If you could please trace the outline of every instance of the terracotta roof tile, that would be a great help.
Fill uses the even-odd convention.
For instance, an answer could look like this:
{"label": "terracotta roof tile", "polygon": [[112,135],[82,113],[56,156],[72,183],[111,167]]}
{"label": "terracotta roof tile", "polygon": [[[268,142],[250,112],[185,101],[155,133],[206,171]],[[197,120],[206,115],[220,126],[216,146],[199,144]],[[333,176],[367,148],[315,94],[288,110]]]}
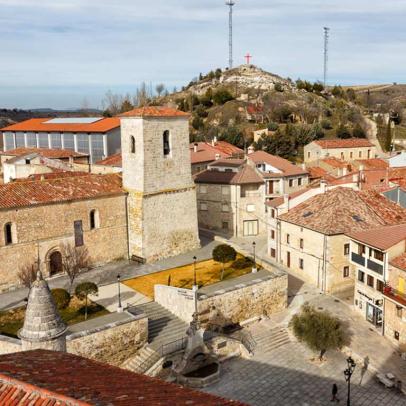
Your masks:
{"label": "terracotta roof tile", "polygon": [[242,184],[263,184],[264,182],[263,178],[259,175],[255,168],[254,168],[247,164],[245,164],[235,175],[231,181],[230,183],[239,185]]}
{"label": "terracotta roof tile", "polygon": [[381,250],[386,250],[402,241],[406,240],[406,224],[402,224],[398,225],[384,226],[364,231],[360,231],[352,232],[348,233],[348,236],[353,239],[361,242]]}
{"label": "terracotta roof tile", "polygon": [[[221,159],[223,159],[235,156],[240,156],[244,154],[244,151],[237,147],[224,141],[218,141],[213,144],[211,143],[202,142],[194,143],[190,144],[191,163],[194,164],[198,163],[216,161],[216,155],[219,154]],[[195,153],[195,146],[197,151]]]}
{"label": "terracotta roof tile", "polygon": [[402,270],[406,271],[406,253],[403,253],[403,254],[395,258],[390,261],[390,264]]}
{"label": "terracotta roof tile", "polygon": [[348,166],[352,167],[346,161],[339,159],[335,157],[328,157],[321,160],[321,161],[330,166],[336,168],[348,168]]}
{"label": "terracotta roof tile", "polygon": [[366,139],[354,138],[350,138],[352,139],[336,139],[324,140],[320,140],[312,141],[324,149],[345,148],[369,147],[373,147],[372,143]]}
{"label": "terracotta roof tile", "polygon": [[[257,164],[265,163],[270,165],[283,172],[283,176],[292,176],[296,175],[307,174],[308,172],[300,167],[293,164],[287,160],[278,156],[271,155],[264,151],[257,151],[248,155],[248,159]],[[275,175],[279,175],[277,174],[269,174],[270,176]]]}
{"label": "terracotta roof tile", "polygon": [[223,159],[217,160],[209,165],[211,167],[224,167],[228,166],[229,167],[233,167],[237,168],[241,166],[245,163],[245,160],[243,159],[235,159],[229,158],[231,159]]}
{"label": "terracotta roof tile", "polygon": [[21,182],[13,182],[0,185],[0,209],[6,209],[36,205],[80,200],[125,193],[122,187],[122,181],[120,176],[116,174],[101,175],[85,174],[86,175],[63,178],[40,180]]}
{"label": "terracotta roof tile", "polygon": [[109,405],[122,406],[244,406],[239,402],[225,399],[211,394],[200,392],[171,383],[115,367],[67,353],[39,350],[0,355],[0,378],[17,380],[24,384],[31,385],[31,393],[35,390],[41,394],[46,393],[50,395],[54,394],[72,399],[81,399],[77,403],[81,405],[85,404],[105,406]]}
{"label": "terracotta roof tile", "polygon": [[279,217],[282,220],[329,235],[348,233],[354,230],[364,230],[383,225],[406,223],[406,210],[385,198],[385,197],[374,191],[357,192],[349,188],[338,187],[323,194],[316,195]]}
{"label": "terracotta roof tile", "polygon": [[186,118],[190,116],[190,114],[173,108],[158,106],[150,106],[144,107],[136,108],[130,111],[124,113],[119,116],[121,117],[184,117]]}
{"label": "terracotta roof tile", "polygon": [[109,118],[100,117],[100,120],[90,123],[47,123],[51,118],[34,118],[2,128],[0,131],[22,131],[45,132],[79,132],[102,133],[110,131],[116,128],[120,127],[120,121],[117,117]]}
{"label": "terracotta roof tile", "polygon": [[98,165],[103,165],[117,167],[122,167],[122,157],[121,153],[117,153],[95,163]]}
{"label": "terracotta roof tile", "polygon": [[35,148],[30,148],[20,147],[15,149],[5,151],[0,153],[0,155],[8,156],[19,157],[30,154],[37,154],[45,158],[56,159],[64,159],[74,157],[86,157],[90,155],[71,150],[57,149]]}
{"label": "terracotta roof tile", "polygon": [[201,172],[195,175],[194,179],[196,183],[221,184],[260,184],[265,183],[263,179],[257,171],[248,164],[244,164],[237,172],[233,172],[214,170],[209,169]]}
{"label": "terracotta roof tile", "polygon": [[378,158],[370,158],[372,159],[367,159],[357,160],[356,162],[359,164],[363,165],[365,169],[385,169],[389,167],[389,166],[388,162],[382,159]]}

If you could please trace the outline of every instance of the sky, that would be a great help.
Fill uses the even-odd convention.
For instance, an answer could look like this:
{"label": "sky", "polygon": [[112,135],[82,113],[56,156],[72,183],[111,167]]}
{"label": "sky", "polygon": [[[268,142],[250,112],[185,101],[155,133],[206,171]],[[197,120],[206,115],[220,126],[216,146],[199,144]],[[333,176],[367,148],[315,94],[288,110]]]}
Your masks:
{"label": "sky", "polygon": [[[142,81],[154,86],[163,82],[169,90],[185,85],[193,78],[218,67],[226,68],[228,61],[228,10],[223,0],[0,0],[0,108],[75,108],[85,105],[101,109],[103,96],[110,90],[115,93],[133,93]],[[234,13],[234,65],[244,64],[244,54],[249,52],[253,55],[252,63],[270,72],[294,79],[321,80],[323,76],[323,26],[330,26],[329,84],[406,83],[406,30],[403,22],[406,11],[406,0],[235,0]]]}

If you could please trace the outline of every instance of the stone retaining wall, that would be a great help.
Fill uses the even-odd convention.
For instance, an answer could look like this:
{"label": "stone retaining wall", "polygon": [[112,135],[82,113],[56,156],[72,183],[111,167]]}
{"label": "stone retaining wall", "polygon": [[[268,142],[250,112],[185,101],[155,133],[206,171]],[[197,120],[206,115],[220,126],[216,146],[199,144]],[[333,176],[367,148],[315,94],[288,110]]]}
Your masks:
{"label": "stone retaining wall", "polygon": [[95,328],[71,334],[67,336],[67,352],[93,359],[113,365],[119,366],[127,359],[136,354],[139,349],[147,342],[148,336],[148,319],[145,314],[134,316],[128,313],[129,317],[127,320],[112,323]]}
{"label": "stone retaining wall", "polygon": [[0,335],[0,354],[6,354],[23,351],[22,350],[22,345],[21,340],[14,338],[2,335]]}

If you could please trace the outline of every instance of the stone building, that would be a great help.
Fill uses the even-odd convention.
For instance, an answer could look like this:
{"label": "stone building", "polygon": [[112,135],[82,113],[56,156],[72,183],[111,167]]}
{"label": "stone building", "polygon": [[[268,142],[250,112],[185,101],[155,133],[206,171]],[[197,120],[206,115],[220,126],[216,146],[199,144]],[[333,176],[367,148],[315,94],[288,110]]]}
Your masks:
{"label": "stone building", "polygon": [[21,267],[39,262],[44,276],[51,276],[62,271],[62,246],[67,244],[75,247],[86,246],[93,266],[117,260],[131,258],[143,261],[152,261],[186,252],[199,246],[196,203],[196,191],[191,174],[188,141],[188,117],[176,110],[156,108],[136,110],[122,118],[123,174],[108,174],[104,175],[73,173],[57,173],[51,178],[43,177],[0,185],[0,290],[5,290],[19,284],[17,275]]}
{"label": "stone building", "polygon": [[349,161],[360,159],[368,159],[376,157],[376,147],[371,142],[366,139],[353,138],[351,139],[341,139],[319,140],[313,141],[304,147],[304,160],[307,165],[310,162],[318,161],[328,157],[334,157],[342,160]]}
{"label": "stone building", "polygon": [[129,253],[130,257],[150,261],[179,254],[197,248],[200,244],[198,234],[196,194],[195,186],[191,174],[189,147],[189,114],[169,108],[145,107],[130,111],[121,115],[123,186],[128,194],[128,219]]}
{"label": "stone building", "polygon": [[406,352],[406,254],[405,252],[389,261],[387,283],[383,291],[384,299],[384,333],[387,338],[403,352]]}
{"label": "stone building", "polygon": [[2,136],[4,151],[12,150],[16,148],[35,148],[58,149],[66,149],[90,155],[90,161],[93,163],[115,153],[119,152],[120,148],[120,120],[116,117],[111,118],[97,117],[85,117],[75,118],[35,118],[11,125],[4,128],[0,129],[0,136]]}
{"label": "stone building", "polygon": [[393,203],[375,191],[356,191],[351,188],[338,187],[312,197],[281,215],[277,215],[274,210],[269,210],[269,216],[276,218],[276,228],[269,235],[275,248],[274,255],[275,259],[289,268],[301,274],[303,278],[316,285],[324,292],[333,293],[338,291],[354,289],[354,265],[350,264],[349,251],[349,238],[345,234],[351,231],[364,230],[385,225],[394,225],[406,222],[406,210]]}
{"label": "stone building", "polygon": [[43,278],[41,272],[37,272],[37,278],[33,283],[30,290],[25,316],[23,328],[18,333],[22,343],[22,351],[28,350],[43,349],[57,351],[66,351],[66,339],[65,335],[67,327],[61,318],[56,308],[51,292],[47,283]]}
{"label": "stone building", "polygon": [[406,224],[379,227],[364,231],[351,232],[347,235],[351,238],[350,245],[350,261],[356,270],[354,300],[355,309],[363,315],[366,320],[383,332],[383,327],[385,322],[384,315],[384,288],[389,282],[389,278],[396,282],[396,289],[398,285],[396,278],[389,269],[389,265],[392,260],[405,252],[406,228]]}
{"label": "stone building", "polygon": [[220,159],[208,165],[208,169],[195,175],[195,182],[198,186],[198,214],[200,227],[219,231],[234,236],[247,237],[267,233],[267,220],[266,216],[267,208],[265,203],[286,194],[301,190],[308,185],[308,172],[280,157],[274,156],[262,151],[253,152],[251,147],[246,159]]}

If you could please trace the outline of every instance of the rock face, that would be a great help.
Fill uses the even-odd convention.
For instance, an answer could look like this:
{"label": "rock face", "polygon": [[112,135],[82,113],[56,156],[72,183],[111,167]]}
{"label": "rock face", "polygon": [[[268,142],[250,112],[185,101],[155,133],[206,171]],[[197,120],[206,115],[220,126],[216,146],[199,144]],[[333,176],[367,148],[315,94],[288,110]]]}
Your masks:
{"label": "rock face", "polygon": [[59,351],[66,351],[66,346],[65,333],[67,328],[60,316],[56,308],[51,292],[47,283],[43,278],[41,272],[37,272],[37,278],[30,290],[23,328],[19,332],[19,336],[22,342],[22,350],[43,349]]}
{"label": "rock face", "polygon": [[252,89],[266,91],[274,90],[276,84],[280,84],[283,89],[293,89],[294,87],[291,82],[277,75],[265,71],[253,65],[242,65],[230,70],[224,71],[219,79],[206,79],[192,86],[187,90],[198,95],[202,95],[206,92],[208,88],[217,87],[223,85],[230,87],[236,87],[240,90],[247,89]]}

